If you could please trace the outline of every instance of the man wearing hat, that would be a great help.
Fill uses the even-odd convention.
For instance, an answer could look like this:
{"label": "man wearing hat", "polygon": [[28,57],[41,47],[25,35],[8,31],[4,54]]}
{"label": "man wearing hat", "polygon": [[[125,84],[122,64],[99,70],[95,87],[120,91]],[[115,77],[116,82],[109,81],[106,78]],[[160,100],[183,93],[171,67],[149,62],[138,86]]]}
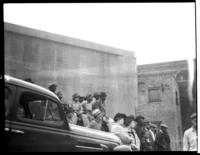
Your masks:
{"label": "man wearing hat", "polygon": [[106,116],[98,109],[94,109],[96,110],[93,110],[92,114],[94,118],[90,123],[89,127],[94,129],[101,130],[107,132],[109,131],[109,128],[108,123],[110,122],[106,122],[104,118]]}
{"label": "man wearing hat", "polygon": [[92,104],[92,108],[93,110],[98,109],[103,113],[105,114],[106,112],[105,113],[105,108],[102,102],[102,94],[98,92],[96,92],[96,94],[95,92],[93,96],[95,99],[95,103]]}
{"label": "man wearing hat", "polygon": [[154,135],[150,128],[150,124],[149,122],[145,122],[145,125],[144,130],[145,130],[142,137],[141,142],[142,143],[141,150],[144,151],[153,151],[154,149],[154,144],[155,138],[154,140]]}
{"label": "man wearing hat", "polygon": [[144,119],[145,119],[142,115],[138,115],[135,120],[137,123],[136,129],[135,129],[137,134],[139,138],[141,143],[141,147],[140,150],[143,151],[143,147],[144,149],[143,145],[144,146],[143,144],[143,140],[144,138],[143,137],[145,133],[145,128]]}
{"label": "man wearing hat", "polygon": [[192,127],[191,127],[184,132],[183,141],[183,151],[197,151],[197,114],[195,113],[193,113],[190,117],[192,123]]}
{"label": "man wearing hat", "polygon": [[150,122],[149,124],[150,128],[150,130],[149,130],[152,136],[153,140],[154,142],[156,137],[157,131],[157,127],[158,129],[157,125],[154,124]]}
{"label": "man wearing hat", "polygon": [[167,130],[168,128],[168,126],[166,124],[162,123],[161,123],[160,127],[161,129],[157,136],[156,137],[154,145],[155,147],[155,151],[171,151],[170,142],[170,138]]}

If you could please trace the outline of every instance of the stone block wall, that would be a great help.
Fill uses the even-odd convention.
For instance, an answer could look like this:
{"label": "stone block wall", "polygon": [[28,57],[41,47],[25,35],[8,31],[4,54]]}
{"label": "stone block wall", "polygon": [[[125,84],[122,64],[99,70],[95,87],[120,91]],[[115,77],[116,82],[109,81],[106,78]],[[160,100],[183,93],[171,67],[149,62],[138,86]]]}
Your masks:
{"label": "stone block wall", "polygon": [[[172,150],[182,150],[182,131],[181,118],[180,105],[179,92],[177,84],[174,78],[174,77],[173,73],[166,73],[162,72],[164,73],[155,73],[151,74],[151,73],[142,74],[142,73],[138,74],[138,84],[143,83],[143,87],[141,89],[139,85],[138,92],[138,105],[136,109],[136,114],[139,115],[139,114],[144,116],[147,122],[148,121],[161,121],[167,124],[169,128],[170,129],[168,129],[171,140],[171,146]],[[150,102],[149,99],[149,88],[155,88],[153,87],[159,88],[160,96],[161,101]],[[176,96],[176,92],[177,94],[177,99]]]}

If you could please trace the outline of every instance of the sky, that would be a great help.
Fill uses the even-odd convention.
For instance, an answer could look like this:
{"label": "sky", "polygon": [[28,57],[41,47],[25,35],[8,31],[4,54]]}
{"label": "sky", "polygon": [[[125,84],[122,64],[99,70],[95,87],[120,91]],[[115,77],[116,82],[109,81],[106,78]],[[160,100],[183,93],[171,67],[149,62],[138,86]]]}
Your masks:
{"label": "sky", "polygon": [[109,3],[66,3],[60,4],[56,3],[50,4],[46,3],[22,4],[4,4],[4,21],[7,22],[24,26],[49,32],[93,42],[117,48],[128,50],[135,53],[137,65],[153,63],[166,62],[180,60],[192,59],[195,58],[195,7],[194,3]]}

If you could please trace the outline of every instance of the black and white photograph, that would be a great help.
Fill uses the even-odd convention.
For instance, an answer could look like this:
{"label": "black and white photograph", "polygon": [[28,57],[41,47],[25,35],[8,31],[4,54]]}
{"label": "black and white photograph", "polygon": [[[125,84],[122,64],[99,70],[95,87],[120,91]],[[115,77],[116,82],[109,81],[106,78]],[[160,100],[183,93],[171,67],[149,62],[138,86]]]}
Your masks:
{"label": "black and white photograph", "polygon": [[197,18],[196,1],[186,2],[116,3],[3,3],[4,47],[4,73],[3,77],[5,90],[5,152],[97,152],[102,151],[106,152],[121,151],[127,152],[132,151],[140,152],[159,151],[198,151],[197,121],[198,114],[197,97]]}

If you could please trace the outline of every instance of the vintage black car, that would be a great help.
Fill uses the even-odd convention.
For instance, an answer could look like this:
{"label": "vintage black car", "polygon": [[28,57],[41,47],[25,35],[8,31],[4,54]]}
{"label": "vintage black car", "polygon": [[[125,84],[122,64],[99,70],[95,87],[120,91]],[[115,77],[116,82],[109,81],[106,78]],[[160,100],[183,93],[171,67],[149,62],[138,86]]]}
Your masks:
{"label": "vintage black car", "polygon": [[56,95],[50,91],[40,86],[15,78],[5,75],[5,124],[6,146],[6,152],[22,152],[26,151],[31,152],[41,151],[50,152],[54,151],[58,152],[63,151],[112,151],[116,146],[120,145],[120,141],[118,137],[111,133],[109,133],[71,124],[68,123],[60,101]]}

